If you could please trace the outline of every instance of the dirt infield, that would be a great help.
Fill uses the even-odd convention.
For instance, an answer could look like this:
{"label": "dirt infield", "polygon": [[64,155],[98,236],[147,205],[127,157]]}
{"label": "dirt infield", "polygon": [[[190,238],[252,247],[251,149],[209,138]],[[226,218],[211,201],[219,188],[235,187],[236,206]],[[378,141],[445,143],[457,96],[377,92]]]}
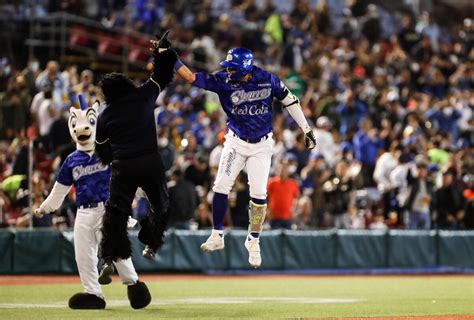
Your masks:
{"label": "dirt infield", "polygon": [[[147,281],[170,281],[183,280],[188,281],[193,280],[197,281],[207,279],[220,280],[218,279],[226,280],[230,278],[251,279],[261,278],[262,279],[283,279],[306,278],[328,278],[335,277],[366,278],[370,277],[383,278],[392,278],[397,277],[401,278],[412,277],[436,278],[457,277],[472,277],[474,280],[474,275],[461,275],[457,274],[433,275],[277,275],[273,274],[265,275],[215,275],[193,274],[146,274],[140,275],[140,279]],[[0,285],[22,285],[45,284],[71,284],[80,282],[79,275],[47,275],[0,275]],[[115,279],[116,281],[120,278],[115,274]],[[469,319],[474,319],[474,317]]]}

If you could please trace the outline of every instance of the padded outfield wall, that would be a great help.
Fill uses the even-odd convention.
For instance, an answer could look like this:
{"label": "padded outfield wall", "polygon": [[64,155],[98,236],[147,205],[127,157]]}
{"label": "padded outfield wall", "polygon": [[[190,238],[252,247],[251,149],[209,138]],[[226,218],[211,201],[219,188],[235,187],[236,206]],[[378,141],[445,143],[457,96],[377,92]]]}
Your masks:
{"label": "padded outfield wall", "polygon": [[[393,230],[387,231],[353,230],[279,231],[266,231],[261,235],[262,263],[260,270],[268,272],[351,273],[395,273],[456,272],[474,273],[474,231],[427,231]],[[224,250],[211,253],[202,253],[199,248],[209,235],[209,231],[170,230],[166,236],[166,242],[154,261],[149,261],[140,256],[144,246],[137,240],[137,231],[130,231],[133,253],[133,261],[138,272],[245,272],[250,270],[247,260],[248,255],[244,245],[246,230],[234,230],[227,232],[225,236],[226,246]],[[24,230],[7,229],[0,231],[0,274],[63,273],[78,273],[74,258],[73,232],[46,229]]]}

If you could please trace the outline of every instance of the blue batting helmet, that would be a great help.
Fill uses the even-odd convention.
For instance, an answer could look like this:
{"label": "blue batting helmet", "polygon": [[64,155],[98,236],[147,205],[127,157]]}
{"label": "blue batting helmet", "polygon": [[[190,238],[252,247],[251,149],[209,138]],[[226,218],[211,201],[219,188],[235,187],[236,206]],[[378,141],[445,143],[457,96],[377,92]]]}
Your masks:
{"label": "blue batting helmet", "polygon": [[246,48],[241,47],[239,48],[234,48],[229,50],[227,54],[226,59],[220,62],[220,65],[226,68],[231,68],[237,70],[233,73],[228,77],[232,80],[238,80],[252,71],[253,67],[253,55],[251,51]]}

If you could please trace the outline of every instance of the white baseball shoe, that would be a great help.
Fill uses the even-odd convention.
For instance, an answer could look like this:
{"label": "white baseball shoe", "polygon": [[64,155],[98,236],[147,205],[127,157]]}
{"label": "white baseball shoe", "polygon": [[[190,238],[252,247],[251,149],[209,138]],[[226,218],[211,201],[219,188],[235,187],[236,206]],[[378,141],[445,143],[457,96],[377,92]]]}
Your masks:
{"label": "white baseball shoe", "polygon": [[200,247],[202,251],[209,252],[224,249],[225,245],[224,242],[224,238],[222,234],[221,236],[217,230],[212,230],[211,234],[204,244],[203,243]]}
{"label": "white baseball shoe", "polygon": [[249,234],[246,238],[245,245],[245,247],[249,253],[249,257],[248,261],[252,267],[257,268],[261,265],[262,260],[261,259],[260,251],[259,238],[255,238]]}

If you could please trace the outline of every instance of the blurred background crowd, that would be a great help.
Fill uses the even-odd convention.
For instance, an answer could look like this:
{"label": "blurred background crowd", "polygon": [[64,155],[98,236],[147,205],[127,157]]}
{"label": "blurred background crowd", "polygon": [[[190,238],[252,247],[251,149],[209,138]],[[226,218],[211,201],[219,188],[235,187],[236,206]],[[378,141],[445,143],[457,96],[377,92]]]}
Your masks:
{"label": "blurred background crowd", "polygon": [[[165,29],[171,30],[171,38],[182,60],[195,70],[215,72],[228,49],[242,45],[252,50],[257,64],[278,75],[294,94],[300,98],[304,112],[314,127],[318,145],[314,152],[306,150],[302,133],[278,102],[274,103],[273,137],[275,142],[268,192],[269,207],[267,228],[307,229],[326,228],[369,229],[405,228],[410,229],[474,229],[474,127],[473,106],[474,54],[473,43],[474,27],[469,17],[437,20],[427,11],[418,10],[413,1],[400,1],[406,4],[396,11],[372,1],[343,0],[327,1],[215,0],[211,1],[119,0],[98,1],[76,0],[61,1],[44,0],[26,4],[0,5],[0,12],[19,18],[33,15],[40,17],[56,11],[64,11],[98,21],[106,28],[123,28],[150,35]],[[30,218],[29,197],[33,208],[39,206],[52,186],[61,163],[74,148],[67,126],[68,111],[77,93],[82,93],[91,101],[102,98],[96,85],[104,72],[75,64],[60,65],[53,56],[47,59],[31,57],[22,63],[6,55],[0,61],[0,214],[2,226],[27,226]],[[212,183],[216,173],[226,130],[225,116],[215,95],[190,86],[177,79],[156,101],[157,142],[169,176],[170,210],[170,227],[188,229],[211,228]],[[226,225],[235,228],[247,228],[249,194],[246,173],[242,172],[232,190]],[[53,215],[33,220],[34,227],[72,227],[75,215],[74,196],[72,191],[61,209]],[[139,189],[134,204],[134,215],[140,219],[148,210],[144,195]],[[29,148],[33,148],[33,171],[29,171]],[[137,84],[145,79],[137,76]]]}

